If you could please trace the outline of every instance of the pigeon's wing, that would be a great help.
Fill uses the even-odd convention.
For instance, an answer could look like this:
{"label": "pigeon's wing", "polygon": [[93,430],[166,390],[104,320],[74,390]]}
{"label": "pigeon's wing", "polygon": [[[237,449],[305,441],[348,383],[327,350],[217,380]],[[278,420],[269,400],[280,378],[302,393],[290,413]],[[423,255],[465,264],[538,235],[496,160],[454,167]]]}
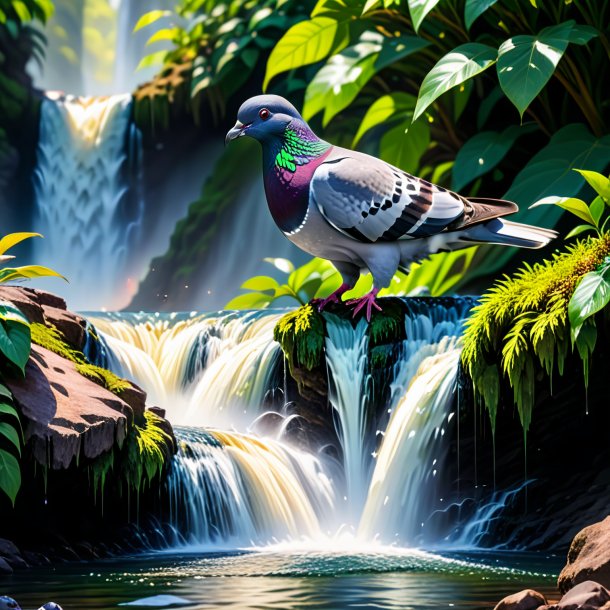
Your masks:
{"label": "pigeon's wing", "polygon": [[465,212],[465,200],[456,194],[406,173],[376,158],[356,153],[327,160],[316,169],[311,182],[311,196],[327,221],[340,231],[356,239],[366,242],[391,241],[429,236],[442,232]]}

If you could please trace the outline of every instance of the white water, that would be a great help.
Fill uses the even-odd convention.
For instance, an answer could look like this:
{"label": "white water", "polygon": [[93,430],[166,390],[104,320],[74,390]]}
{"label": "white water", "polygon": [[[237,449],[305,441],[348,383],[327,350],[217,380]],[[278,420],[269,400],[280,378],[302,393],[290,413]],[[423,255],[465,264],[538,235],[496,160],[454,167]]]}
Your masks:
{"label": "white water", "polygon": [[[330,398],[343,457],[344,476],[333,477],[332,463],[281,441],[281,431],[267,431],[261,436],[254,435],[266,391],[278,383],[276,365],[280,350],[272,337],[278,314],[261,312],[239,314],[151,316],[144,314],[114,314],[92,320],[113,353],[109,364],[149,390],[173,423],[206,427],[206,431],[179,431],[183,447],[175,460],[171,483],[176,543],[239,546],[302,539],[321,546],[347,537],[357,545],[384,544],[414,545],[422,539],[422,524],[438,507],[442,471],[452,417],[460,350],[459,337],[467,305],[429,307],[415,304],[410,308],[405,322],[408,339],[402,344],[395,366],[388,405],[373,405],[367,363],[368,338],[366,322],[353,325],[333,316],[327,316],[326,358],[328,363]],[[382,439],[377,449],[374,445],[376,436]],[[375,435],[373,421],[380,428]]]}
{"label": "white water", "polygon": [[36,240],[32,260],[51,267],[68,278],[71,284],[58,288],[74,309],[99,309],[120,307],[128,302],[135,288],[134,278],[129,278],[128,256],[130,245],[136,238],[143,211],[141,200],[130,201],[128,174],[129,152],[139,159],[140,135],[130,123],[131,95],[118,95],[98,98],[57,97],[44,99],[41,108],[40,133],[34,182],[36,203],[34,229],[45,236],[45,240]]}

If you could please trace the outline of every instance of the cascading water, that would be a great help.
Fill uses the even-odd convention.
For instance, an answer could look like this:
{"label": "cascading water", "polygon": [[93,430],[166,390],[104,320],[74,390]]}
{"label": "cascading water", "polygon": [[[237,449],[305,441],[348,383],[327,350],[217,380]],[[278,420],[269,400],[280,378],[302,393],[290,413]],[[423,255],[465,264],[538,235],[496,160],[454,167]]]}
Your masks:
{"label": "cascading water", "polygon": [[139,131],[131,123],[131,95],[123,95],[95,98],[59,97],[50,95],[42,101],[37,162],[34,181],[36,205],[34,227],[47,238],[36,242],[33,259],[51,266],[71,281],[61,292],[75,309],[118,307],[127,303],[136,285],[129,279],[128,252],[136,239],[143,211],[137,188],[129,190],[129,174],[135,173],[137,185],[138,168],[129,168],[130,163],[139,164],[141,143]]}
{"label": "cascading water", "polygon": [[[110,314],[91,319],[107,349],[104,364],[140,383],[168,413],[170,420],[190,427],[177,430],[181,448],[174,460],[170,481],[174,544],[240,546],[304,538],[320,542],[342,524],[355,533],[355,542],[409,545],[421,542],[422,524],[438,507],[441,476],[449,432],[455,420],[454,404],[463,320],[474,302],[469,299],[428,303],[424,300],[407,301],[405,323],[407,340],[402,343],[394,366],[388,404],[374,404],[368,367],[368,325],[326,315],[326,356],[329,378],[329,395],[343,458],[343,471],[339,476],[324,454],[317,455],[314,449],[294,448],[275,431],[256,436],[257,422],[265,412],[265,393],[282,381],[279,346],[273,341],[273,330],[280,313],[259,312],[178,315]],[[376,436],[372,422],[380,428]]]}

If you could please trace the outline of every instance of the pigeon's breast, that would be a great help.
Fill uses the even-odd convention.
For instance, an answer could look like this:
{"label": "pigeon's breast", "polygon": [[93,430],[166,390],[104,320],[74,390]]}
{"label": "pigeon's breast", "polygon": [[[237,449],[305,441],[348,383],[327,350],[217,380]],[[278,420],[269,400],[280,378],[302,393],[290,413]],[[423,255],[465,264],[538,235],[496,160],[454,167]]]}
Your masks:
{"label": "pigeon's breast", "polygon": [[274,166],[267,174],[264,181],[266,196],[269,208],[275,223],[285,234],[290,235],[302,229],[305,223],[308,211],[311,179],[315,171],[329,154],[330,150],[324,154],[301,165],[296,165],[293,171],[289,168]]}

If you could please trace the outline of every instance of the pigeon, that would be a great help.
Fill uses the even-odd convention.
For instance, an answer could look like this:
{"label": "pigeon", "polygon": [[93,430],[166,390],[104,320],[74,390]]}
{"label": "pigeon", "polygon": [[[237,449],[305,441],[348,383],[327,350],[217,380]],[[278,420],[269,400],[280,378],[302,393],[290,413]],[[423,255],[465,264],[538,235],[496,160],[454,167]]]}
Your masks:
{"label": "pigeon", "polygon": [[278,95],[259,95],[246,100],[239,109],[236,124],[226,135],[225,144],[242,136],[249,136],[260,142],[263,152],[263,179],[267,203],[275,223],[287,238],[306,253],[331,261],[342,277],[342,285],[328,297],[317,302],[320,312],[330,303],[338,303],[344,293],[353,288],[361,273],[369,270],[373,277],[373,289],[362,297],[348,301],[346,305],[354,307],[353,316],[363,309],[369,322],[373,309],[382,310],[376,299],[379,290],[388,286],[398,269],[408,272],[409,266],[437,252],[454,250],[478,244],[496,244],[538,249],[548,244],[557,235],[554,231],[509,221],[503,217],[518,211],[518,206],[510,201],[463,196],[410,174],[375,157],[328,143],[317,136],[290,102]]}

